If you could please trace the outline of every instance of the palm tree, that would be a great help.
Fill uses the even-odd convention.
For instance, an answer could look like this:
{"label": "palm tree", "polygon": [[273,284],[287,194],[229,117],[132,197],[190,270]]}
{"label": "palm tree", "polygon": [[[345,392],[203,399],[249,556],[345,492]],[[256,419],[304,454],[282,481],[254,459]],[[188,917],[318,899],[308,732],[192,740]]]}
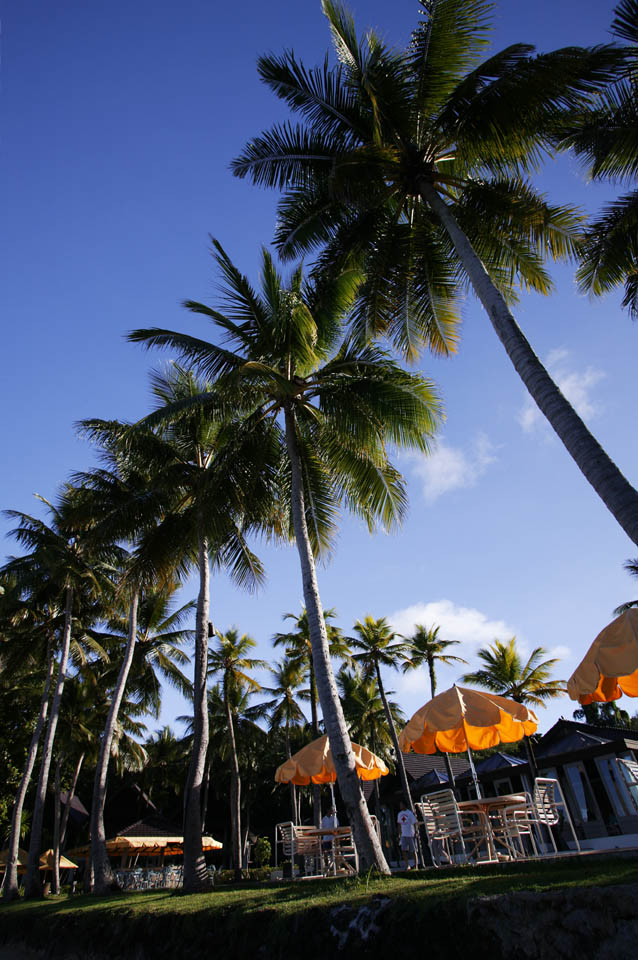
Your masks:
{"label": "palm tree", "polygon": [[[271,695],[273,699],[264,703],[263,708],[270,718],[270,731],[284,730],[287,757],[291,757],[290,728],[306,725],[307,720],[295,695],[304,680],[304,667],[300,659],[287,658],[277,662],[270,671],[275,685],[271,687],[261,687],[264,693]],[[297,824],[297,809],[295,784],[290,782],[292,821]],[[302,690],[298,695],[307,699],[311,696],[310,690]]]}
{"label": "palm tree", "polygon": [[[348,724],[350,734],[354,741],[368,748],[393,768],[396,754],[390,728],[388,724],[384,701],[381,697],[376,677],[366,675],[356,664],[353,669],[343,666],[337,675],[337,681],[343,704],[344,715]],[[398,704],[387,700],[394,727],[403,725],[405,719]],[[379,779],[374,782],[376,812],[378,816],[380,808]],[[386,691],[389,697],[394,691]]]}
{"label": "palm tree", "polygon": [[[5,511],[6,515],[19,521],[12,533],[22,545],[30,548],[31,552],[10,562],[4,569],[25,577],[29,583],[39,577],[64,599],[64,616],[57,674],[43,748],[32,822],[27,873],[25,880],[25,897],[40,896],[39,861],[45,799],[64,684],[66,679],[74,608],[78,609],[81,599],[101,597],[113,589],[108,575],[114,571],[113,563],[121,558],[121,551],[111,542],[101,541],[73,525],[73,503],[77,491],[67,486],[57,507],[40,497],[52,515],[51,525],[19,511]],[[6,898],[16,896],[8,861],[4,892]],[[17,838],[12,830],[9,860],[13,860],[13,847],[17,851]]]}
{"label": "palm tree", "polygon": [[246,412],[245,429],[267,421],[279,429],[287,460],[280,493],[290,502],[292,529],[300,559],[305,606],[307,611],[319,698],[343,797],[364,867],[375,865],[387,873],[388,868],[370,820],[358,778],[331,665],[329,645],[316,574],[315,555],[327,549],[334,531],[338,506],[343,503],[373,526],[380,520],[389,529],[401,519],[405,508],[405,494],[401,477],[387,458],[388,443],[425,451],[438,421],[438,405],[431,384],[421,377],[403,370],[377,346],[339,342],[342,320],[349,312],[360,278],[355,270],[304,284],[301,269],[296,269],[286,287],[266,250],[262,256],[262,292],[257,293],[214,240],[216,260],[224,278],[226,314],[190,300],[186,307],[209,318],[225,338],[227,347],[168,330],[134,330],[129,339],[174,349],[196,364],[204,375],[217,377],[217,396],[198,398],[198,410],[220,403],[219,396]]}
{"label": "palm tree", "polygon": [[638,318],[638,249],[636,243],[636,225],[638,218],[638,191],[635,187],[638,170],[638,151],[635,134],[638,122],[638,0],[623,0],[616,6],[611,31],[618,39],[631,45],[626,49],[627,67],[620,77],[591,108],[578,115],[562,145],[572,148],[585,164],[588,176],[595,180],[608,180],[633,184],[635,188],[607,205],[602,212],[587,228],[577,277],[581,290],[600,296],[624,284],[624,305],[633,319]]}
{"label": "palm tree", "polygon": [[[284,620],[289,619],[294,621],[294,630],[287,633],[276,633],[272,640],[275,646],[284,646],[287,654],[303,667],[307,673],[309,685],[309,697],[311,709],[311,725],[315,739],[320,736],[318,713],[319,701],[312,652],[312,646],[307,611],[303,608],[300,615],[289,613],[283,615]],[[341,629],[328,622],[336,617],[336,611],[331,608],[323,612],[330,656],[344,660],[349,660],[348,641],[343,636]],[[321,823],[321,786],[312,784],[313,814],[315,827],[319,828]]]}
{"label": "palm tree", "polygon": [[390,337],[406,357],[415,358],[424,344],[443,354],[455,349],[459,296],[469,284],[473,289],[526,388],[590,484],[634,543],[638,543],[638,494],[600,446],[544,368],[510,312],[517,279],[526,288],[547,294],[552,284],[542,264],[547,256],[564,259],[576,255],[581,219],[572,209],[547,203],[525,178],[538,165],[565,114],[586,102],[624,60],[623,53],[606,46],[589,51],[571,47],[534,57],[531,46],[517,43],[481,61],[488,39],[487,14],[493,5],[483,0],[420,0],[422,17],[405,52],[390,49],[371,30],[360,41],[350,14],[331,0],[323,0],[339,64],[308,69],[290,53],[260,57],[257,68],[263,81],[303,119],[296,127],[286,122],[251,140],[233,164],[234,174],[285,191],[279,205],[276,241],[280,254],[289,259],[323,245],[319,269],[359,260],[368,274],[353,313],[353,330],[361,338],[382,334]]}
{"label": "palm tree", "polygon": [[188,656],[180,649],[181,645],[192,639],[193,631],[183,628],[182,623],[192,612],[195,606],[191,600],[174,610],[172,600],[180,584],[173,582],[158,588],[147,587],[143,593],[139,587],[132,590],[128,612],[113,610],[107,624],[108,632],[96,634],[100,640],[114,650],[113,661],[119,668],[115,682],[109,685],[109,706],[96,765],[91,813],[91,862],[93,873],[93,892],[97,895],[107,894],[113,879],[108,857],[104,819],[108,768],[114,739],[117,735],[120,710],[126,690],[144,711],[158,717],[161,706],[161,689],[159,677],[184,693],[191,693],[191,683],[179,668],[189,662]]}
{"label": "palm tree", "polygon": [[447,665],[454,663],[468,663],[463,658],[452,655],[446,652],[451,645],[459,645],[459,641],[449,640],[444,640],[439,637],[439,626],[428,628],[420,624],[415,624],[414,633],[411,637],[407,638],[406,657],[402,666],[404,672],[426,665],[429,673],[431,692],[431,697],[435,697],[436,687],[435,663],[437,662]]}
{"label": "palm tree", "polygon": [[375,619],[368,615],[361,621],[357,621],[354,626],[357,636],[350,639],[351,645],[359,653],[353,653],[352,659],[361,664],[368,675],[375,676],[382,701],[395,752],[397,766],[399,771],[404,799],[408,808],[414,812],[414,809],[403,758],[399,745],[395,724],[384,688],[381,673],[381,666],[398,669],[405,657],[407,648],[404,640],[397,640],[398,635],[393,630],[385,618]]}
{"label": "palm tree", "polygon": [[227,723],[227,728],[231,759],[231,801],[230,805],[233,857],[236,878],[241,879],[242,858],[241,825],[241,782],[232,707],[233,693],[243,688],[252,691],[260,690],[260,685],[247,671],[266,667],[266,662],[247,656],[248,652],[256,646],[255,640],[245,634],[239,636],[237,629],[230,629],[225,634],[217,633],[217,645],[210,650],[209,663],[209,674],[221,674],[221,683]]}
{"label": "palm tree", "polygon": [[[250,531],[259,530],[265,516],[273,527],[273,485],[278,465],[272,458],[279,455],[268,424],[259,425],[249,434],[239,432],[231,414],[221,415],[217,403],[204,415],[199,407],[188,407],[191,398],[208,395],[208,383],[197,380],[192,373],[174,364],[168,372],[152,377],[153,391],[158,403],[157,410],[136,427],[119,425],[118,442],[154,479],[154,493],[165,510],[156,527],[145,531],[136,550],[136,569],[160,572],[172,567],[182,572],[195,567],[200,580],[196,611],[193,702],[194,726],[184,805],[184,891],[193,892],[210,885],[202,845],[202,799],[209,734],[207,700],[207,676],[211,570],[225,568],[237,584],[252,590],[263,580],[263,567],[245,540]],[[117,425],[95,421],[85,427],[99,438],[111,434]]]}
{"label": "palm tree", "polygon": [[462,682],[476,684],[496,694],[506,697],[523,704],[530,704],[534,706],[544,706],[546,701],[562,696],[564,692],[563,682],[548,679],[559,659],[542,660],[547,652],[541,647],[535,648],[524,664],[516,647],[516,638],[512,637],[508,642],[496,640],[486,648],[479,649],[477,656],[483,665],[480,669],[467,673],[460,678]]}
{"label": "palm tree", "polygon": [[[632,577],[638,577],[638,558],[634,558],[633,560],[627,560],[624,564],[624,568]],[[638,600],[626,602],[620,605],[613,611],[615,616],[618,616],[630,609],[634,607],[638,607]]]}

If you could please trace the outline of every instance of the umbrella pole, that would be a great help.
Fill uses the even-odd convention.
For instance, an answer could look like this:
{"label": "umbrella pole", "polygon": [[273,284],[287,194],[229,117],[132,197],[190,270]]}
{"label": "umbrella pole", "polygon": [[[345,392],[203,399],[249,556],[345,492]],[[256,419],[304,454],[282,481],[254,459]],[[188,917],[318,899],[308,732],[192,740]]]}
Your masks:
{"label": "umbrella pole", "polygon": [[476,791],[477,797],[478,799],[482,799],[482,794],[475,767],[471,750],[468,744],[467,751],[468,759]]}
{"label": "umbrella pole", "polygon": [[455,780],[454,776],[450,757],[448,753],[444,753],[444,757],[445,761],[448,778],[449,785],[452,790],[455,791]]}

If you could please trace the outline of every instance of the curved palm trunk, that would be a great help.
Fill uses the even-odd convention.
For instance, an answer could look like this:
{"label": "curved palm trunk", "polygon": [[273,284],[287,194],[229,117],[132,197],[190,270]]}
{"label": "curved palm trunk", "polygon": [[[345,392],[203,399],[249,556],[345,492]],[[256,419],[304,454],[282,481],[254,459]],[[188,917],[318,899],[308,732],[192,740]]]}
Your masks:
{"label": "curved palm trunk", "polygon": [[62,817],[60,831],[60,849],[63,850],[65,845],[68,823],[72,801],[75,795],[77,784],[85,756],[84,751],[79,757],[74,772],[71,785],[68,791],[64,811]]}
{"label": "curved palm trunk", "polygon": [[47,674],[40,704],[40,708],[35,728],[32,735],[26,762],[14,804],[8,848],[6,869],[2,887],[2,895],[5,900],[10,900],[18,897],[18,882],[17,865],[22,814],[25,800],[37,754],[39,741],[45,724],[48,711],[50,691],[54,668],[53,644],[51,640],[48,645],[47,660]]}
{"label": "curved palm trunk", "polygon": [[132,663],[137,637],[137,615],[139,599],[139,590],[134,588],[129,609],[129,630],[124,658],[120,668],[117,682],[105,724],[95,773],[90,824],[91,845],[90,854],[93,871],[93,893],[100,896],[108,893],[113,883],[113,874],[108,856],[104,823],[104,811],[106,796],[107,776],[112,744],[118,719],[119,711]]}
{"label": "curved palm trunk", "polygon": [[45,801],[56,730],[60,711],[61,700],[65,681],[71,637],[72,621],[73,587],[67,586],[65,594],[65,613],[61,653],[53,699],[43,749],[32,822],[27,873],[25,880],[25,898],[40,896],[42,890],[39,872],[39,862]]}
{"label": "curved palm trunk", "polygon": [[294,415],[288,407],[285,414],[287,448],[291,466],[293,527],[301,565],[304,600],[307,612],[317,688],[327,732],[329,738],[340,790],[359,855],[360,867],[365,870],[373,866],[388,875],[389,869],[372,823],[356,772],[354,758],[331,664],[326,626],[319,593],[315,567],[305,517],[301,464],[297,448]]}
{"label": "curved palm trunk", "polygon": [[185,790],[184,807],[184,875],[183,886],[184,892],[196,892],[210,886],[202,844],[202,792],[209,738],[209,726],[207,697],[208,629],[210,601],[210,578],[208,541],[202,532],[199,539],[199,574],[200,584],[197,605],[194,668],[193,715],[193,744]]}
{"label": "curved palm trunk", "polygon": [[421,193],[443,224],[470,279],[473,287],[509,357],[530,394],[585,477],[632,541],[638,545],[638,492],[629,483],[586,426],[546,371],[514,319],[500,293],[492,282],[484,266],[447,206],[431,183],[422,182]]}
{"label": "curved palm trunk", "polygon": [[206,821],[208,804],[210,781],[210,773],[212,758],[207,753],[207,758],[205,766],[204,776],[202,790],[202,802],[201,825],[201,830],[203,836],[205,833],[205,825]]}
{"label": "curved palm trunk", "polygon": [[231,755],[231,782],[230,797],[231,835],[233,862],[235,879],[242,880],[242,847],[241,824],[241,784],[233,719],[225,681],[224,686],[224,695]]}

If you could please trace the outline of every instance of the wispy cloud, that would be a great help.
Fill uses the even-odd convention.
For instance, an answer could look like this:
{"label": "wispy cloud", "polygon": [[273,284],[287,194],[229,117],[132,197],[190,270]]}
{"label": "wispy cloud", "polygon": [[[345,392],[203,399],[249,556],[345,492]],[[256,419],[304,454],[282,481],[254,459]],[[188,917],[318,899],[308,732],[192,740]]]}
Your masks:
{"label": "wispy cloud", "polygon": [[411,456],[414,472],[421,482],[424,497],[427,503],[432,503],[444,494],[454,490],[473,487],[488,468],[496,459],[494,446],[485,433],[479,433],[471,448],[467,451],[440,441],[428,456],[415,455]]}
{"label": "wispy cloud", "polygon": [[[593,389],[605,376],[604,372],[589,366],[583,371],[576,370],[571,363],[568,350],[561,348],[550,352],[544,365],[564,395],[584,420],[592,420],[601,409],[594,402],[591,395]],[[527,394],[524,403],[519,412],[518,421],[523,430],[528,433],[545,422],[543,416],[532,399]]]}

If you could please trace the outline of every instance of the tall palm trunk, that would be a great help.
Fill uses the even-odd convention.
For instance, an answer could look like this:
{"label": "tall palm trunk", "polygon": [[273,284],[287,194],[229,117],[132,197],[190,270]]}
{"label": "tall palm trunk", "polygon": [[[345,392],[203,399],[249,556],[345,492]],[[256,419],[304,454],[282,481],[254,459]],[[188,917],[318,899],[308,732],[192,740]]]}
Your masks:
{"label": "tall palm trunk", "polygon": [[32,822],[27,872],[25,880],[25,898],[40,896],[42,888],[39,873],[39,862],[45,801],[56,730],[60,711],[61,700],[65,681],[71,637],[72,621],[73,588],[67,585],[65,593],[65,612],[61,652],[56,682],[42,754]]}
{"label": "tall palm trunk", "polygon": [[23,808],[32,773],[36,758],[40,737],[46,721],[49,703],[49,697],[55,662],[53,654],[53,641],[49,640],[47,652],[47,671],[45,683],[41,699],[38,717],[32,736],[25,766],[14,805],[12,816],[11,829],[9,840],[5,875],[2,887],[2,893],[5,900],[10,900],[18,897],[18,881],[17,866],[20,834]]}
{"label": "tall palm trunk", "polygon": [[493,327],[518,373],[532,397],[585,477],[632,541],[638,545],[638,492],[629,483],[586,426],[549,375],[515,321],[502,296],[491,280],[484,266],[447,206],[431,183],[424,181],[420,186],[421,192],[447,231],[476,293],[488,315]]}
{"label": "tall palm trunk", "polygon": [[224,696],[227,720],[229,741],[231,757],[231,780],[230,799],[231,835],[233,862],[236,880],[241,880],[242,874],[242,849],[241,826],[241,784],[233,717],[231,709],[227,686],[227,678],[224,678]]}
{"label": "tall palm trunk", "polygon": [[208,803],[210,784],[210,774],[212,759],[210,755],[207,755],[202,790],[201,832],[203,836],[205,833],[205,826],[207,814]]}
{"label": "tall palm trunk", "polygon": [[379,663],[375,659],[375,667],[379,691],[383,705],[395,752],[397,765],[400,777],[404,799],[407,806],[414,814],[414,808],[408,782],[402,753],[400,749],[395,726],[385,692],[381,676]]}
{"label": "tall palm trunk", "polygon": [[[194,668],[193,713],[193,741],[184,799],[184,892],[196,892],[210,885],[202,843],[202,792],[209,738],[209,726],[207,696],[208,632],[210,592],[209,548],[207,538],[200,532],[199,541],[199,577],[200,583],[197,605]],[[200,530],[203,530],[203,521],[200,517]]]}
{"label": "tall palm trunk", "polygon": [[[296,795],[296,788],[294,783],[291,780],[289,784],[290,794],[292,817],[293,824],[298,824],[297,800]],[[290,759],[291,755],[291,751],[289,729],[289,723],[287,720],[285,731],[287,757]]]}
{"label": "tall palm trunk", "polygon": [[[312,727],[315,739],[319,737],[318,713],[317,708],[318,699],[315,672],[313,662],[312,649],[309,658],[309,677]],[[321,787],[317,784],[312,784],[313,821],[316,829],[320,828],[321,824]]]}
{"label": "tall palm trunk", "polygon": [[317,688],[342,798],[345,804],[347,816],[352,829],[362,868],[376,867],[385,874],[390,873],[381,846],[374,830],[356,771],[354,757],[331,665],[326,625],[318,588],[315,566],[306,523],[301,465],[296,442],[296,426],[293,411],[286,407],[285,418],[287,448],[291,466],[293,527],[300,560],[304,598],[308,619]]}
{"label": "tall palm trunk", "polygon": [[77,761],[71,784],[67,793],[66,801],[64,811],[62,817],[60,831],[60,850],[64,849],[68,824],[72,801],[75,795],[77,784],[85,756],[83,751]]}
{"label": "tall palm trunk", "polygon": [[91,842],[90,855],[93,868],[93,892],[97,895],[104,895],[109,891],[113,882],[113,874],[108,856],[104,823],[104,811],[106,796],[107,776],[112,744],[116,728],[120,708],[133,659],[137,635],[137,615],[139,599],[139,588],[133,588],[129,611],[129,629],[126,647],[102,737],[95,774],[91,813]]}
{"label": "tall palm trunk", "polygon": [[429,674],[431,689],[431,698],[434,698],[436,689],[436,677],[435,673],[434,660],[432,656],[427,656],[427,662]]}
{"label": "tall palm trunk", "polygon": [[60,797],[61,785],[61,773],[64,757],[60,756],[57,761],[56,765],[54,781],[54,821],[52,865],[52,893],[59,896],[60,888],[60,831],[61,809]]}

